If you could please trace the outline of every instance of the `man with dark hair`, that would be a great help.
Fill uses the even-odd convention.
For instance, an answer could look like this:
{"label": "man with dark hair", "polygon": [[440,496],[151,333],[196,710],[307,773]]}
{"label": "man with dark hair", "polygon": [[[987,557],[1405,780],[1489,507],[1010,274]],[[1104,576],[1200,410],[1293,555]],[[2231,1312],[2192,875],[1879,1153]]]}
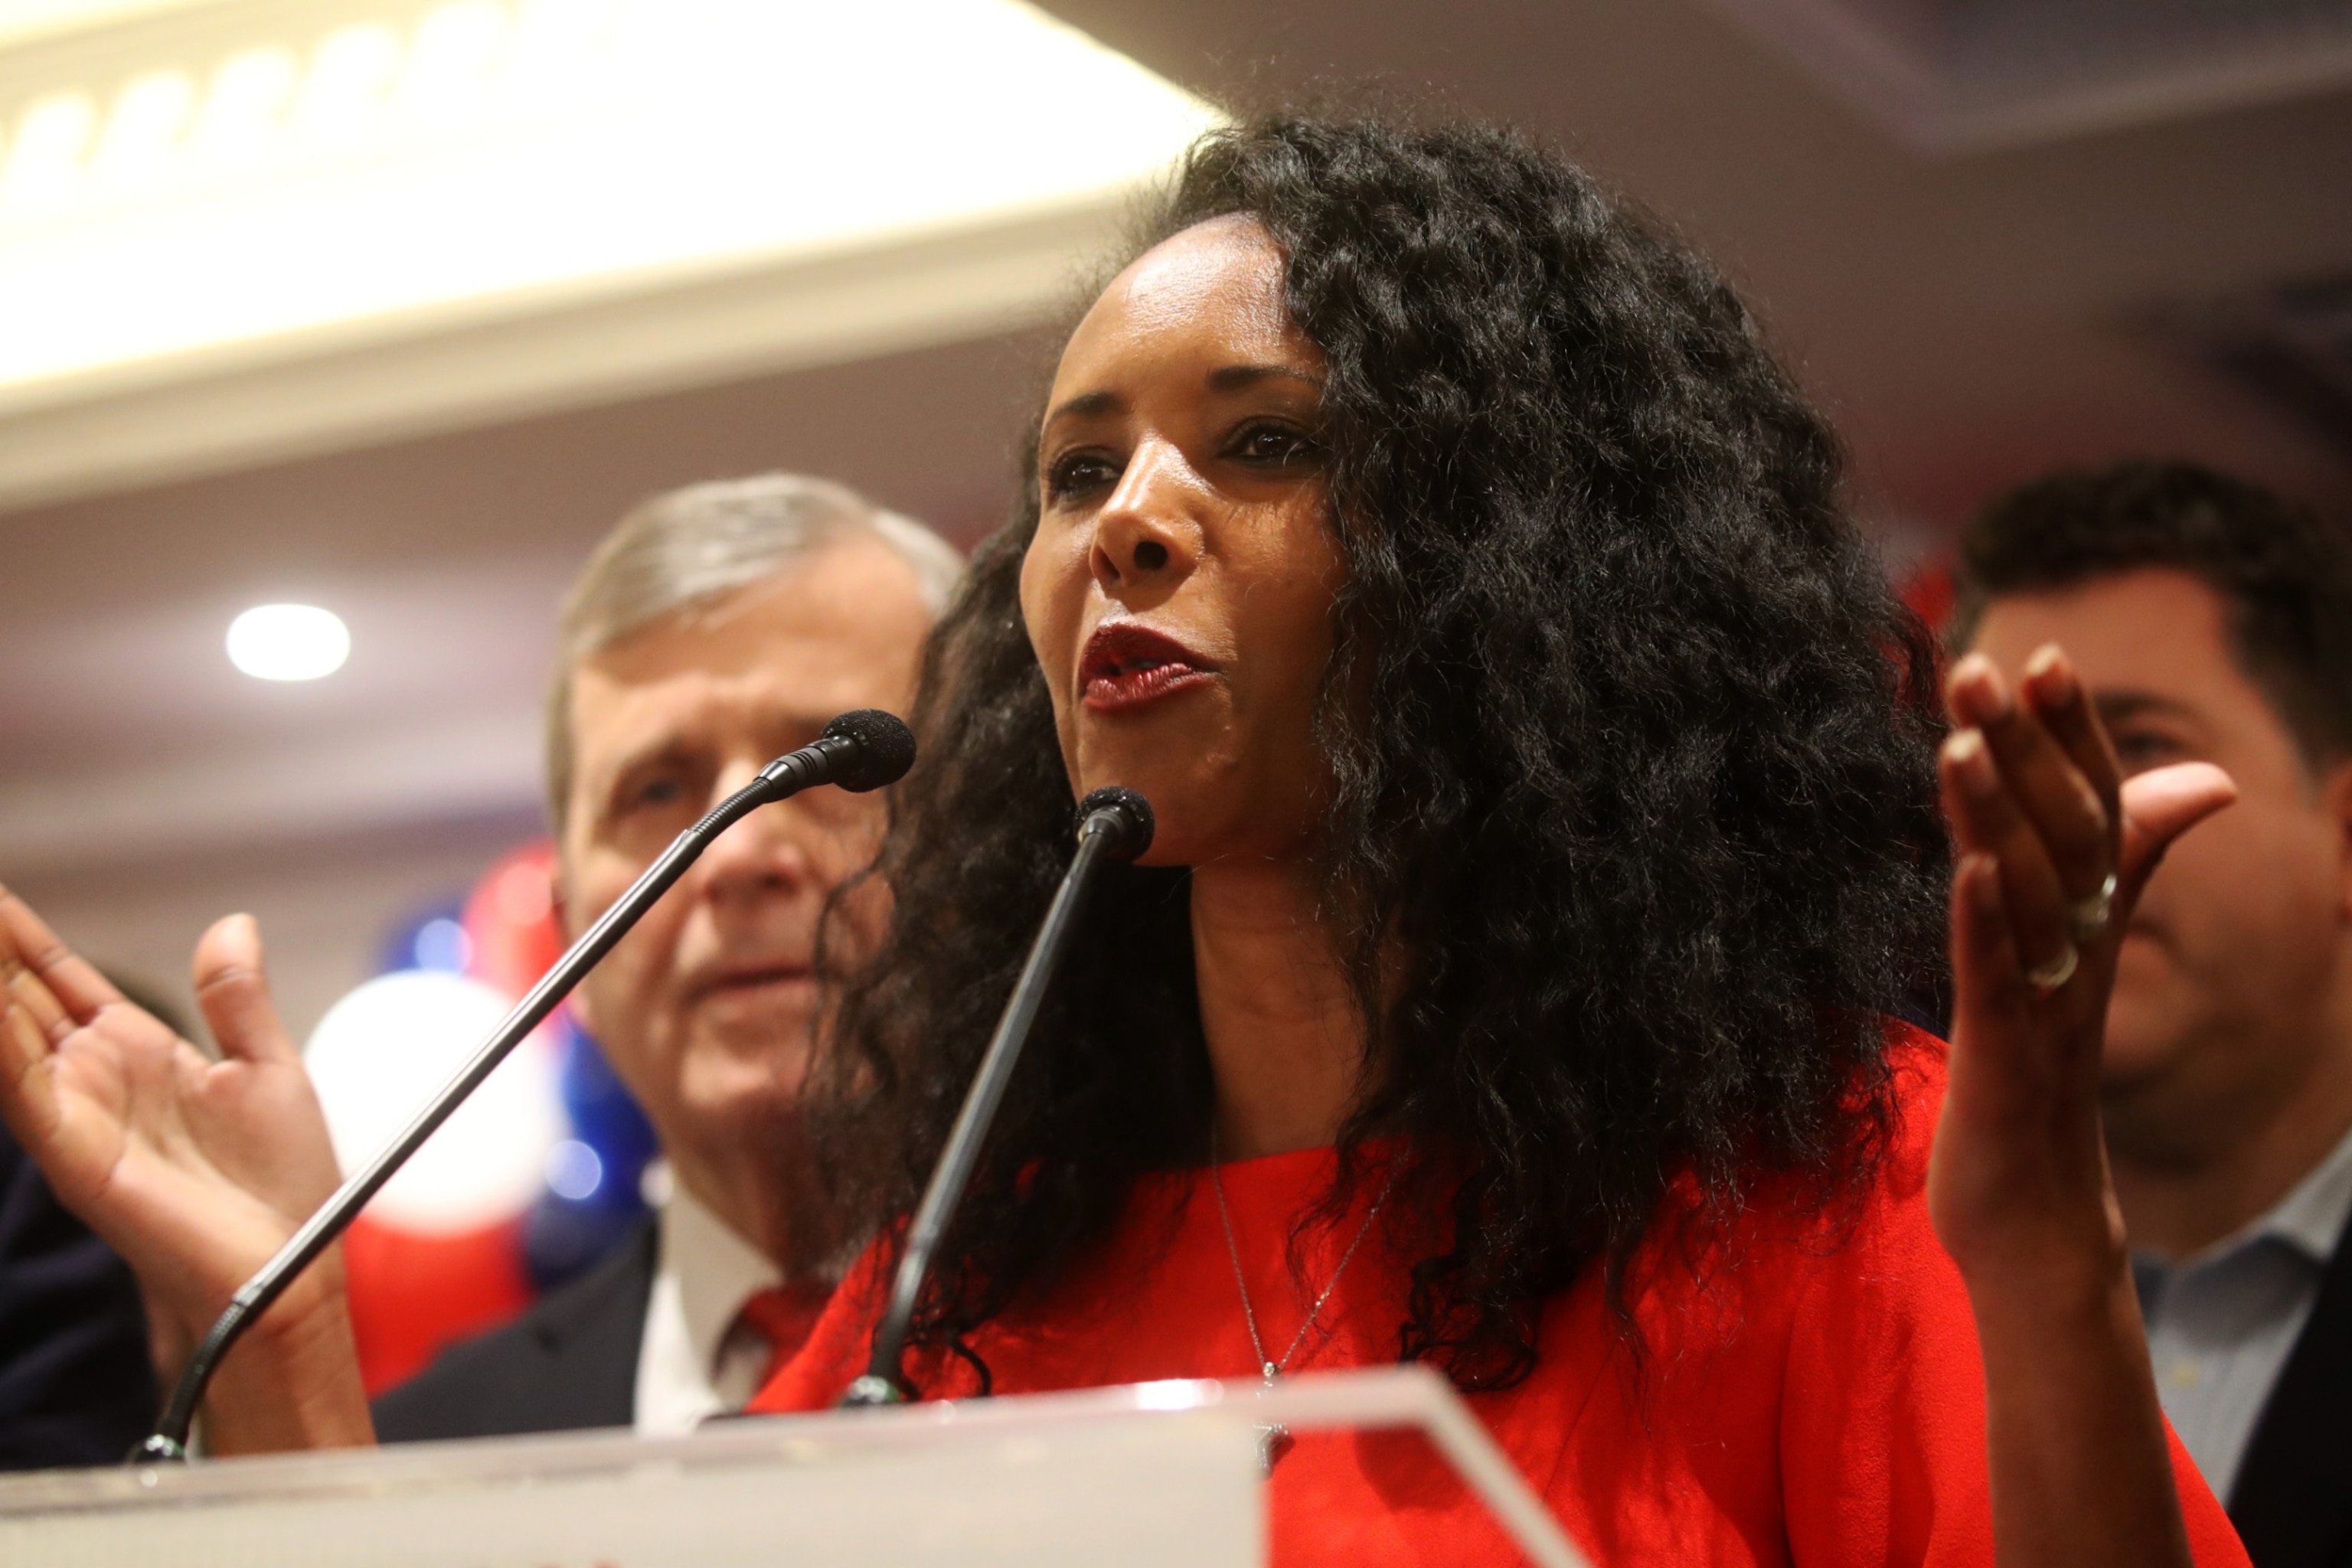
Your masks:
{"label": "man with dark hair", "polygon": [[1953,640],[2018,673],[2050,642],[2063,643],[2105,721],[2127,773],[2189,759],[2217,763],[2237,781],[2237,804],[2176,845],[2138,906],[2123,946],[2107,1027],[2101,1095],[2111,1163],[2128,1232],[2163,1404],[2174,1426],[2230,1510],[2259,1568],[2352,1563],[2352,1246],[2341,1245],[2352,1208],[2352,533],[2251,485],[2191,465],[2134,463],[2032,484],[1997,502],[1964,536]]}

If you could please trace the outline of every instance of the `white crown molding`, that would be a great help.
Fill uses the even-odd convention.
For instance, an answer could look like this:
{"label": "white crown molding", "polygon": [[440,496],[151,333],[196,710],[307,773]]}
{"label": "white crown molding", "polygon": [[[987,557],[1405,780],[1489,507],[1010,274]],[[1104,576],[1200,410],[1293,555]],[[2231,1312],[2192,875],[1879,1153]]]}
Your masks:
{"label": "white crown molding", "polygon": [[1126,210],[1124,196],[1108,194],[981,228],[906,237],[895,243],[407,336],[402,321],[367,323],[378,342],[343,348],[326,332],[118,373],[68,389],[56,401],[0,415],[0,507],[21,507],[507,419],[968,339],[1040,321],[1066,303],[1080,258],[1109,244]]}
{"label": "white crown molding", "polygon": [[216,5],[219,0],[8,0],[0,5],[0,50],[16,50],[62,38],[89,37],[127,24],[148,24],[163,16]]}
{"label": "white crown molding", "polygon": [[0,48],[0,507],[20,507],[442,430],[969,339],[1034,322],[1063,303],[1077,259],[1110,241],[1133,200],[1216,115],[1205,103],[1016,0],[194,0],[167,6],[108,0],[94,24]]}

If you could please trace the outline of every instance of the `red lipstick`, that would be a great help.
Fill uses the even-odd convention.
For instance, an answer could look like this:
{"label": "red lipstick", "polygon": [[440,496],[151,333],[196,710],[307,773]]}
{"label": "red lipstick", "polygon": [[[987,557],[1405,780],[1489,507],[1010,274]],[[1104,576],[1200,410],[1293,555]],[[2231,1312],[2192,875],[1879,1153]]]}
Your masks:
{"label": "red lipstick", "polygon": [[1117,621],[1100,625],[1087,641],[1080,661],[1080,684],[1085,707],[1097,712],[1118,712],[1136,709],[1209,679],[1215,667],[1173,638],[1135,622]]}

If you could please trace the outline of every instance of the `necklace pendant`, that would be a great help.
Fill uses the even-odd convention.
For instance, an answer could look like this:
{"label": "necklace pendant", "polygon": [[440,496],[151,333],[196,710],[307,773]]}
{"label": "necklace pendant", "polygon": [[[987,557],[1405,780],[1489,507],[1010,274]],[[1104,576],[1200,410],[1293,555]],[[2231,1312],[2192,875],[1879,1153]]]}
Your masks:
{"label": "necklace pendant", "polygon": [[1257,1427],[1259,1464],[1262,1475],[1270,1477],[1276,1466],[1296,1446],[1296,1439],[1285,1426],[1278,1424],[1267,1424]]}
{"label": "necklace pendant", "polygon": [[1262,1376],[1265,1386],[1271,1388],[1280,1375],[1280,1368],[1271,1361],[1262,1364]]}

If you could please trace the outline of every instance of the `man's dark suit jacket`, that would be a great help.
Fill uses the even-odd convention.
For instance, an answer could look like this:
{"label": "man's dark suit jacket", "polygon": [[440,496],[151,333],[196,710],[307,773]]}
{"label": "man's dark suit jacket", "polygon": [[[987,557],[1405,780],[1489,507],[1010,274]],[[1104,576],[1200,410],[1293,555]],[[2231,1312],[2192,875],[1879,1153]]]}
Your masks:
{"label": "man's dark suit jacket", "polygon": [[34,1162],[0,1130],[0,1470],[116,1464],[150,1428],[159,1410],[145,1321],[135,1281],[121,1260],[58,1202]]}
{"label": "man's dark suit jacket", "polygon": [[2228,1508],[2256,1568],[2352,1568],[2352,1226],[2347,1226],[2328,1263],[2313,1310],[2269,1394],[2228,1500]]}
{"label": "man's dark suit jacket", "polygon": [[445,1351],[423,1373],[385,1394],[373,1406],[377,1436],[386,1443],[507,1435],[632,1425],[639,1352],[657,1259],[656,1229],[650,1220],[609,1257],[578,1279],[552,1291],[514,1323]]}

